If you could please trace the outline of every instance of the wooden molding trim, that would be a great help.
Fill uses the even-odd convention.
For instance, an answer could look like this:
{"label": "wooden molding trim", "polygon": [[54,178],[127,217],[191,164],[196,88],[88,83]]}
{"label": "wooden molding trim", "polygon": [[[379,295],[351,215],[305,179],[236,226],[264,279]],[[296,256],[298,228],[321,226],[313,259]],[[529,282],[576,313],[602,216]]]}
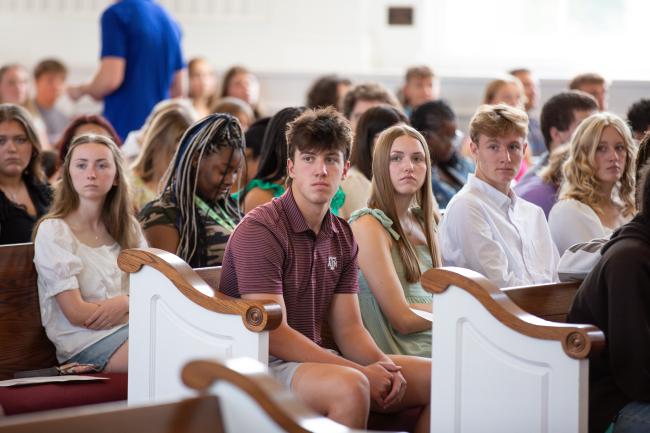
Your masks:
{"label": "wooden molding trim", "polygon": [[590,325],[565,324],[546,321],[523,310],[518,306],[502,291],[495,286],[481,274],[471,270],[454,267],[444,267],[427,270],[423,275],[421,281],[424,289],[434,294],[443,293],[451,284],[468,292],[475,298],[499,321],[510,328],[522,334],[535,338],[560,341],[566,354],[571,358],[582,359],[603,349],[605,341],[604,334],[597,327]]}
{"label": "wooden molding trim", "polygon": [[555,289],[553,290],[562,289],[576,289],[582,284],[582,279],[577,281],[573,281],[554,283],[550,283],[542,284],[531,286],[514,286],[500,289],[502,290],[507,291],[529,290],[533,287],[540,290],[549,289]]}
{"label": "wooden molding trim", "polygon": [[256,301],[233,298],[215,290],[208,284],[185,262],[175,255],[163,250],[152,248],[144,249],[127,249],[122,251],[118,258],[118,265],[124,272],[131,273],[137,272],[145,265],[150,266],[162,273],[176,286],[183,295],[193,302],[211,311],[226,314],[240,315],[246,328],[252,331],[257,332],[272,330],[278,327],[282,319],[281,307],[277,303],[270,301]]}
{"label": "wooden molding trim", "polygon": [[0,418],[0,433],[90,433],[139,433],[143,432],[154,433],[226,433],[222,422],[223,414],[220,408],[220,400],[211,394],[168,403],[127,406],[125,402],[114,402],[15,415]]}
{"label": "wooden molding trim", "polygon": [[[189,362],[183,369],[181,375],[183,381],[187,386],[206,394],[216,381],[223,380],[236,386],[253,398],[262,409],[280,426],[288,433],[322,433],[331,432],[334,422],[318,414],[296,399],[292,393],[269,375],[265,366],[254,360],[246,358],[236,358],[222,361],[206,360],[198,360]],[[347,431],[345,427],[337,424],[341,428],[341,432]]]}

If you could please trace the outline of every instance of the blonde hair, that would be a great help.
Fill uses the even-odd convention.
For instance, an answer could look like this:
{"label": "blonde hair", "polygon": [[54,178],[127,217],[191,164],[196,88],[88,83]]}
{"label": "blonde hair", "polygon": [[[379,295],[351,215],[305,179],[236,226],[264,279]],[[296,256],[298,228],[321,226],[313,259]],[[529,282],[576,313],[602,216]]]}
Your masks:
{"label": "blonde hair", "polygon": [[548,164],[540,170],[539,176],[545,183],[553,185],[556,187],[560,186],[563,180],[562,167],[569,155],[570,148],[569,144],[564,144],[555,148],[550,154]]}
{"label": "blonde hair", "polygon": [[441,256],[438,245],[436,235],[439,217],[434,208],[431,179],[431,160],[426,140],[422,135],[410,126],[399,124],[385,130],[379,135],[374,148],[372,165],[373,175],[371,186],[371,195],[368,203],[369,207],[382,210],[393,222],[393,227],[400,237],[396,241],[398,252],[404,266],[406,280],[412,283],[417,281],[421,278],[420,262],[414,246],[408,239],[397,214],[394,185],[391,180],[389,168],[390,162],[390,151],[395,140],[402,136],[408,136],[417,140],[422,147],[427,167],[425,181],[414,197],[414,204],[422,210],[424,218],[422,222],[428,250],[434,267],[441,266]]}
{"label": "blonde hair", "polygon": [[70,175],[70,165],[75,148],[85,144],[94,143],[106,146],[112,153],[116,167],[116,178],[117,184],[112,187],[107,194],[102,208],[101,219],[111,237],[119,244],[122,249],[137,247],[139,243],[140,233],[139,225],[133,214],[129,183],[126,176],[124,162],[118,147],[111,139],[103,135],[89,134],[83,134],[75,138],[70,145],[69,150],[62,164],[61,179],[55,187],[54,199],[49,212],[40,219],[35,226],[33,233],[34,237],[41,222],[50,218],[64,218],[74,211],[79,207],[79,196],[73,185]]}
{"label": "blonde hair", "polygon": [[525,111],[505,104],[498,104],[496,105],[481,105],[471,119],[469,127],[469,134],[472,141],[478,145],[480,134],[492,138],[505,136],[513,133],[526,138],[528,131],[528,116]]}
{"label": "blonde hair", "polygon": [[569,156],[562,168],[564,179],[558,199],[574,199],[590,206],[597,214],[602,215],[602,200],[598,192],[602,187],[601,183],[597,176],[596,152],[604,129],[609,126],[613,127],[622,137],[625,145],[626,161],[622,176],[615,189],[622,206],[624,215],[632,215],[635,211],[635,179],[635,146],[630,132],[624,121],[614,114],[604,112],[594,114],[582,121],[574,133],[570,142]]}
{"label": "blonde hair", "polygon": [[158,112],[154,115],[148,128],[144,136],[141,152],[131,167],[134,174],[140,177],[143,181],[148,182],[153,179],[155,166],[154,161],[157,156],[168,156],[168,163],[170,162],[183,134],[194,121],[193,117],[191,112],[181,105],[172,105]]}
{"label": "blonde hair", "polygon": [[486,87],[483,100],[483,104],[494,104],[494,99],[499,90],[506,85],[511,84],[516,86],[520,95],[520,106],[515,108],[523,108],[527,101],[525,91],[522,83],[515,75],[505,75],[489,82]]}

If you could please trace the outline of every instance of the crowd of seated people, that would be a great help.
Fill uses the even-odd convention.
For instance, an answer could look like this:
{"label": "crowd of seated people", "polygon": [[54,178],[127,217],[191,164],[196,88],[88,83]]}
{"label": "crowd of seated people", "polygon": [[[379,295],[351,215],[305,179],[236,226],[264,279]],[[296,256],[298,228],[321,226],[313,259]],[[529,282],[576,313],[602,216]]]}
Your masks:
{"label": "crowd of seated people", "polygon": [[174,253],[194,267],[216,266],[221,265],[226,245],[230,235],[240,221],[241,215],[237,203],[230,195],[230,190],[242,167],[244,155],[244,137],[239,122],[232,115],[216,113],[208,116],[193,124],[184,134],[162,182],[161,193],[140,211],[139,218],[149,245]]}
{"label": "crowd of seated people", "polygon": [[[225,293],[252,299],[273,299],[282,305],[285,314],[282,326],[270,335],[271,367],[275,375],[314,408],[350,426],[365,427],[369,410],[393,412],[408,406],[424,406],[417,428],[428,426],[428,360],[431,356],[431,296],[420,287],[420,277],[427,268],[449,265],[477,270],[499,287],[555,282],[562,253],[574,254],[579,246],[599,238],[603,264],[591,257],[589,282],[577,302],[575,318],[608,329],[585,296],[607,289],[605,266],[620,239],[645,224],[644,202],[635,203],[636,152],[650,126],[650,104],[643,98],[630,107],[626,121],[606,111],[607,82],[595,73],[573,78],[570,89],[551,96],[542,107],[539,121],[531,117],[539,98],[538,83],[530,70],[520,69],[487,85],[483,103],[472,117],[464,146],[452,102],[439,99],[441,82],[428,66],[409,67],[398,95],[379,83],[355,82],[334,74],[318,77],[305,96],[307,107],[289,106],[263,118],[256,75],[241,65],[225,72],[219,91],[214,69],[206,59],[198,56],[188,63],[190,89],[186,97],[159,101],[141,127],[128,133],[124,146],[109,121],[97,114],[68,118],[55,103],[65,85],[67,67],[53,58],[39,62],[33,73],[36,92],[31,96],[28,70],[17,63],[0,67],[0,245],[33,240],[43,323],[61,362],[91,363],[107,371],[126,371],[128,339],[128,283],[114,261],[122,249],[147,245],[172,252],[194,267],[223,266],[222,288]],[[321,323],[326,317],[339,352],[322,350]],[[53,147],[50,173],[45,177],[42,149]],[[341,386],[319,394],[325,377]],[[299,287],[323,297],[305,302]],[[644,393],[628,393],[625,402],[644,401]]]}
{"label": "crowd of seated people", "polygon": [[540,98],[540,94],[539,83],[531,70],[526,68],[520,68],[509,71],[509,74],[517,78],[523,86],[525,98],[524,108],[529,117],[529,127],[528,142],[530,151],[533,156],[540,156],[545,150],[544,141],[541,129],[540,121],[532,115],[534,110],[537,108]]}
{"label": "crowd of seated people", "polygon": [[406,115],[410,116],[417,107],[427,102],[438,100],[440,97],[440,82],[438,78],[430,67],[426,65],[410,67],[406,72],[404,84],[399,95]]}
{"label": "crowd of seated people", "polygon": [[243,204],[245,214],[259,205],[269,202],[275,197],[279,197],[284,193],[287,174],[286,168],[287,152],[286,129],[288,124],[300,115],[306,109],[303,107],[288,107],[281,110],[272,117],[266,126],[262,141],[258,167],[255,175],[245,186],[238,198]]}
{"label": "crowd of seated people", "polygon": [[341,211],[340,216],[346,219],[350,217],[354,211],[366,207],[371,193],[371,180],[373,176],[372,166],[373,162],[374,147],[380,133],[391,126],[400,123],[408,124],[408,120],[400,110],[387,104],[368,109],[360,118],[358,126],[354,135],[354,145],[351,150],[350,167],[341,187],[345,195],[345,199]]}
{"label": "crowd of seated people", "polygon": [[568,144],[574,131],[583,120],[597,111],[597,102],[589,95],[580,91],[565,91],[552,96],[544,105],[541,112],[541,132],[543,136],[546,151],[539,156],[539,162],[528,171],[514,189],[519,196],[541,207],[544,211],[547,218],[552,207],[557,200],[557,194],[562,178],[561,169],[562,157],[568,154],[561,147]]}
{"label": "crowd of seated people", "polygon": [[449,105],[443,100],[422,103],[411,115],[411,123],[426,139],[432,161],[431,165],[432,173],[431,179],[435,198],[439,207],[446,208],[451,199],[465,184],[470,173],[474,172],[474,164],[467,158],[460,154],[458,150],[458,145],[461,135],[459,131],[455,114]]}
{"label": "crowd of seated people", "polygon": [[180,104],[173,104],[155,113],[145,133],[142,148],[138,156],[131,166],[134,205],[137,209],[141,209],[149,202],[155,199],[161,191],[159,187],[165,173],[175,153],[182,136],[194,121],[193,113]]}

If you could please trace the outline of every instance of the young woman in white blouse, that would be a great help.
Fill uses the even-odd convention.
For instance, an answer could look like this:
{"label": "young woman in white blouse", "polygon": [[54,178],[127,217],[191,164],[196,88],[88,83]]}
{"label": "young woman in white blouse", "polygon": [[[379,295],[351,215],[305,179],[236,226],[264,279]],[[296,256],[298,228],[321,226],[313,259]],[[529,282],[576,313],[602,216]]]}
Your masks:
{"label": "young woman in white blouse", "polygon": [[115,143],[107,137],[89,134],[74,139],[63,163],[61,181],[57,186],[55,197],[50,212],[43,217],[35,230],[35,263],[37,271],[42,322],[49,338],[55,345],[59,363],[76,362],[96,365],[102,371],[126,371],[128,350],[128,278],[119,270],[116,259],[122,249],[146,245],[139,226],[132,213],[133,209],[122,157]]}
{"label": "young woman in white blouse", "polygon": [[559,195],[559,200],[553,207],[549,215],[549,224],[553,239],[561,254],[572,245],[597,238],[608,237],[614,230],[630,220],[636,212],[634,196],[634,159],[635,149],[631,133],[622,119],[610,113],[596,113],[584,120],[579,126],[571,139],[569,156],[563,167],[564,178]]}

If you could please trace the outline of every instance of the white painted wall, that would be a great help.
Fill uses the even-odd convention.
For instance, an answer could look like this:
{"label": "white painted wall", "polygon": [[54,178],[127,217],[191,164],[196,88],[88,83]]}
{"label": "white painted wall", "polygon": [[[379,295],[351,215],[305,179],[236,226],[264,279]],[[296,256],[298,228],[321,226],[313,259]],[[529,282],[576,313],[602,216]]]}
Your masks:
{"label": "white painted wall", "polygon": [[[262,84],[262,98],[271,113],[286,105],[300,104],[311,81],[320,74],[338,72],[356,79],[376,79],[395,89],[399,86],[404,69],[414,63],[427,63],[442,75],[442,92],[464,119],[472,113],[479,102],[487,79],[511,67],[524,65],[533,68],[542,80],[542,97],[553,95],[575,73],[590,70],[602,72],[613,81],[610,99],[611,110],[623,115],[631,102],[642,97],[650,97],[650,86],[646,81],[650,76],[650,59],[643,55],[643,21],[650,11],[650,3],[639,0],[497,0],[491,2],[472,0],[235,0],[160,0],[180,22],[184,32],[184,49],[187,58],[198,55],[206,56],[220,73],[234,63],[246,65],[258,73]],[[0,64],[17,61],[30,67],[45,56],[58,56],[71,67],[70,83],[89,78],[97,64],[99,49],[99,16],[110,0],[0,0]],[[414,26],[387,26],[387,6],[414,6]],[[98,107],[85,100],[83,107]]]}

